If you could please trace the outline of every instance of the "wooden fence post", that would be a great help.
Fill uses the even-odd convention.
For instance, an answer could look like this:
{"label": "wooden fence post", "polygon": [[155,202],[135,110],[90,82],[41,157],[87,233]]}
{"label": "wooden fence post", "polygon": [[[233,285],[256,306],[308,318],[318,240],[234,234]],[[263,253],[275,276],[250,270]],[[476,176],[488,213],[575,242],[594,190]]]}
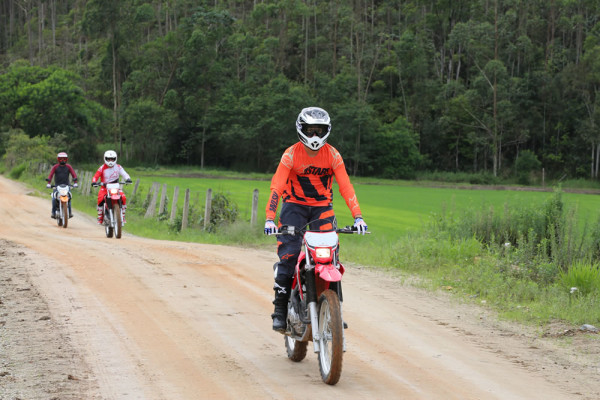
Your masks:
{"label": "wooden fence post", "polygon": [[188,220],[189,205],[190,197],[190,190],[186,188],[184,203],[182,219],[182,224],[181,229],[182,231],[187,228]]}
{"label": "wooden fence post", "polygon": [[251,219],[251,226],[255,226],[257,221],[258,200],[258,196],[259,192],[258,189],[254,189],[253,194],[252,206]]}
{"label": "wooden fence post", "polygon": [[173,199],[172,204],[170,217],[170,221],[173,222],[176,216],[177,208],[178,195],[179,191],[179,187],[175,185]]}
{"label": "wooden fence post", "polygon": [[157,199],[159,190],[160,183],[154,182],[152,186],[153,193],[152,194],[152,198],[150,203],[148,206],[145,216],[145,218],[153,217],[155,215]]}
{"label": "wooden fence post", "polygon": [[139,177],[136,181],[131,197],[134,198],[138,190],[140,182],[140,178]]}
{"label": "wooden fence post", "polygon": [[165,212],[165,207],[167,192],[167,183],[163,184],[160,201],[159,209],[158,214],[159,216],[164,214]]}
{"label": "wooden fence post", "polygon": [[210,223],[211,210],[212,198],[212,189],[208,188],[210,189],[207,190],[205,207],[204,226],[204,230],[208,230]]}
{"label": "wooden fence post", "polygon": [[90,196],[91,194],[91,180],[93,176],[91,172],[87,171],[86,170],[83,174],[82,189],[83,195],[86,196]]}
{"label": "wooden fence post", "polygon": [[155,185],[153,184],[151,185],[145,200],[143,204],[143,205],[147,205],[146,206],[150,204],[151,197],[154,191],[155,187]]}

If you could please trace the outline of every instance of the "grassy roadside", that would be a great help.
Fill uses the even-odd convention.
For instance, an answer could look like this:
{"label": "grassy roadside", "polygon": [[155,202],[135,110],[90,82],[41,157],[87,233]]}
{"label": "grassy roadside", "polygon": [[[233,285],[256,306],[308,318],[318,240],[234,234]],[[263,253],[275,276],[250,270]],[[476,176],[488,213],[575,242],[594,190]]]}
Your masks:
{"label": "grassy roadside", "polygon": [[[407,190],[391,195],[390,186],[357,181],[355,185],[363,208],[369,211],[371,228],[377,233],[368,237],[342,237],[341,246],[346,263],[368,265],[400,271],[411,283],[432,290],[447,290],[460,299],[496,309],[503,318],[540,326],[558,320],[574,325],[589,324],[600,326],[600,279],[594,251],[598,243],[594,238],[600,235],[594,227],[598,217],[594,213],[598,200],[594,197],[579,198],[569,194],[561,195],[568,200],[559,206],[560,215],[553,215],[553,221],[560,221],[561,237],[558,231],[550,232],[538,227],[548,223],[547,215],[537,215],[535,210],[543,210],[554,198],[553,193],[504,193],[489,191],[486,202],[475,199],[473,191],[448,191],[438,188]],[[136,235],[158,239],[232,245],[275,250],[275,239],[262,236],[262,221],[254,228],[250,228],[244,212],[240,221],[221,227],[213,232],[191,229],[181,232],[163,218],[144,219],[141,197],[131,200],[126,231]],[[263,176],[253,177],[234,175],[226,182],[222,178],[184,174],[180,172],[132,170],[131,174],[141,178],[145,185],[164,179],[171,183],[181,179],[190,184],[192,176],[199,192],[216,181],[234,193],[241,187],[269,186]],[[95,217],[95,196],[85,198],[76,194],[73,201],[75,209]],[[21,180],[36,188],[43,188],[43,178],[23,175]],[[340,219],[346,222],[345,207],[338,206]],[[489,231],[483,233],[475,228],[489,224]],[[544,235],[546,243],[534,238],[535,234]],[[415,185],[394,185],[411,188]],[[590,227],[583,226],[590,220]]]}

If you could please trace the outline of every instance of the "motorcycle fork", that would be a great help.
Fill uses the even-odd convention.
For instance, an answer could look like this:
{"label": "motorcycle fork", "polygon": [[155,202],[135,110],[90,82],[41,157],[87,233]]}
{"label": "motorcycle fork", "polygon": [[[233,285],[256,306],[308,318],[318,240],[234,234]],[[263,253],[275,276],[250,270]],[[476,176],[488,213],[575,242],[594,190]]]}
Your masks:
{"label": "motorcycle fork", "polygon": [[310,317],[312,333],[314,352],[317,353],[320,351],[320,347],[319,342],[321,338],[320,338],[318,326],[318,320],[317,297],[316,289],[315,272],[314,267],[307,265],[306,276],[307,299],[310,313]]}

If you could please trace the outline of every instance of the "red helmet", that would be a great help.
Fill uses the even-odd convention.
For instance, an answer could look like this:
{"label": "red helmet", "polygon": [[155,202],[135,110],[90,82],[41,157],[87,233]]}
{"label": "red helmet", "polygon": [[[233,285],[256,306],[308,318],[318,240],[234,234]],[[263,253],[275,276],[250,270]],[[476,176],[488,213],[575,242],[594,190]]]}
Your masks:
{"label": "red helmet", "polygon": [[57,154],[57,159],[59,163],[64,164],[68,161],[68,156],[66,152],[61,152]]}

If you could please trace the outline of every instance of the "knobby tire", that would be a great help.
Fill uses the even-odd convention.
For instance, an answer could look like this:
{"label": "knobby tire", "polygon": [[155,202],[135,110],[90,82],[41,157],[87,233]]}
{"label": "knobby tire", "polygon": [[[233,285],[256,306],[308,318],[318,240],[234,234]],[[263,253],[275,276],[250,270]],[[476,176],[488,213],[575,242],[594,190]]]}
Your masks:
{"label": "knobby tire", "polygon": [[343,324],[341,316],[341,309],[339,299],[336,293],[329,289],[323,292],[319,299],[319,337],[320,351],[318,355],[319,364],[322,380],[329,385],[335,385],[339,380],[341,376],[343,356]]}
{"label": "knobby tire", "polygon": [[115,238],[120,239],[122,235],[122,214],[121,209],[119,204],[114,204],[113,207],[113,217],[115,221],[114,231],[115,237]]}
{"label": "knobby tire", "polygon": [[68,210],[68,203],[63,203],[65,202],[60,201],[60,213],[62,220],[62,224],[63,228],[67,228],[68,224],[69,217]]}

